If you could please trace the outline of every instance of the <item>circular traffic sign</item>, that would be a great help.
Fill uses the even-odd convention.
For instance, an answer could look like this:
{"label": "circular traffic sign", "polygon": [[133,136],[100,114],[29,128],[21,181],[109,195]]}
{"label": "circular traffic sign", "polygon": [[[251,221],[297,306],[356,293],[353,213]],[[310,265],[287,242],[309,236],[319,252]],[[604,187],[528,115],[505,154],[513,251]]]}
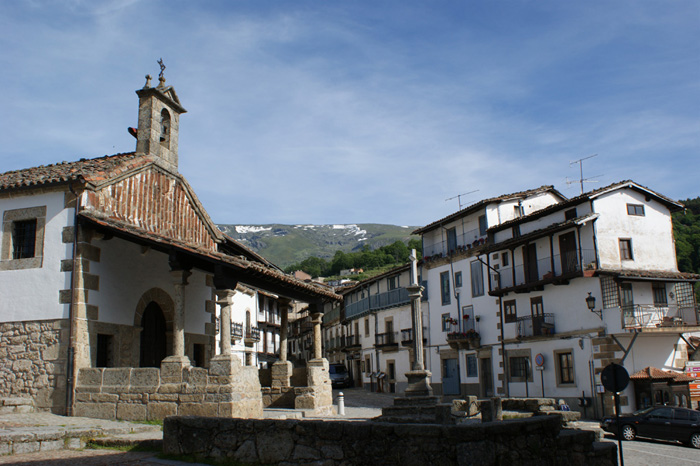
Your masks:
{"label": "circular traffic sign", "polygon": [[601,377],[601,381],[604,387],[609,391],[614,393],[618,393],[624,390],[628,385],[630,379],[627,371],[623,366],[613,363],[611,363],[602,370]]}
{"label": "circular traffic sign", "polygon": [[535,357],[535,362],[538,367],[540,367],[544,366],[544,356],[540,353],[538,353]]}

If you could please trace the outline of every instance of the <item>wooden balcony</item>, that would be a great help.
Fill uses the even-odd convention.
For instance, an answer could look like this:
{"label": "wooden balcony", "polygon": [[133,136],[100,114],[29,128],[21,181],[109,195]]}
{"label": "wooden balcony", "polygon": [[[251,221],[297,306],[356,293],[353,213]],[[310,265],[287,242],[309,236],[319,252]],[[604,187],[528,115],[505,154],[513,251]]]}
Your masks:
{"label": "wooden balcony", "polygon": [[256,343],[260,341],[260,329],[256,327],[252,327],[246,330],[245,335],[244,342],[246,346],[251,346]]}
{"label": "wooden balcony", "polygon": [[[412,346],[414,338],[413,333],[413,328],[401,329],[401,345],[407,347]],[[423,345],[427,344],[427,328],[423,326]]]}
{"label": "wooden balcony", "polygon": [[477,349],[481,347],[480,340],[480,334],[472,330],[471,330],[466,332],[452,332],[448,333],[447,338],[447,343],[454,349]]}

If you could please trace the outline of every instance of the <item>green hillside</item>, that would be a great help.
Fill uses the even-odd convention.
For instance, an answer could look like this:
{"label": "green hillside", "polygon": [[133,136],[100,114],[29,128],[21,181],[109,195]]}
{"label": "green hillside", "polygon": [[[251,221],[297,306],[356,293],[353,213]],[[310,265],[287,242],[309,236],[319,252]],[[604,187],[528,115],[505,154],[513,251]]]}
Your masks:
{"label": "green hillside", "polygon": [[392,244],[397,241],[407,242],[413,238],[420,238],[409,234],[418,227],[377,224],[315,225],[296,225],[270,224],[268,225],[218,225],[223,232],[244,244],[275,264],[283,268],[298,263],[312,256],[328,259],[332,259],[338,250],[347,253],[361,250],[366,244],[371,250]]}

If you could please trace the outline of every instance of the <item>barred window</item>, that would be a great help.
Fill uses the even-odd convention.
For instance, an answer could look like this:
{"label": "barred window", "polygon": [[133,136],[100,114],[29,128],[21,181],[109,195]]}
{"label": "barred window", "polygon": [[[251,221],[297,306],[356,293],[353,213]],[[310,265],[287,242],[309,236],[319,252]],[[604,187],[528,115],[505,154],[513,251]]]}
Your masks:
{"label": "barred window", "polygon": [[686,282],[675,283],[674,287],[676,296],[677,305],[680,307],[691,307],[695,306],[695,301],[692,283]]}
{"label": "barred window", "polygon": [[20,259],[31,258],[35,256],[35,250],[37,223],[37,218],[18,221],[13,222],[12,242],[13,248],[13,259]]}
{"label": "barred window", "polygon": [[658,283],[652,283],[653,299],[655,307],[664,307],[668,305],[666,293],[666,285],[662,281]]}
{"label": "barred window", "polygon": [[606,275],[601,275],[600,279],[603,301],[603,308],[606,309],[618,307],[620,306],[619,301],[619,294],[618,285],[614,278]]}

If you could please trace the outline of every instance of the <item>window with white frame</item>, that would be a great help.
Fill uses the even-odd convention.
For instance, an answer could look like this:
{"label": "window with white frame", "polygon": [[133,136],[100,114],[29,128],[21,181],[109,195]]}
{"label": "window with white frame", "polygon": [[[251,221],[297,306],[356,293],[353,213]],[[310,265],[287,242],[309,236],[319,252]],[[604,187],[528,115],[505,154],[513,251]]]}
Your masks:
{"label": "window with white frame", "polygon": [[573,357],[573,349],[565,349],[563,350],[558,350],[554,351],[555,366],[557,381],[557,385],[561,386],[564,385],[575,385],[575,377]]}
{"label": "window with white frame", "polygon": [[635,204],[627,204],[627,211],[628,215],[635,216],[645,216],[644,206],[643,205]]}

